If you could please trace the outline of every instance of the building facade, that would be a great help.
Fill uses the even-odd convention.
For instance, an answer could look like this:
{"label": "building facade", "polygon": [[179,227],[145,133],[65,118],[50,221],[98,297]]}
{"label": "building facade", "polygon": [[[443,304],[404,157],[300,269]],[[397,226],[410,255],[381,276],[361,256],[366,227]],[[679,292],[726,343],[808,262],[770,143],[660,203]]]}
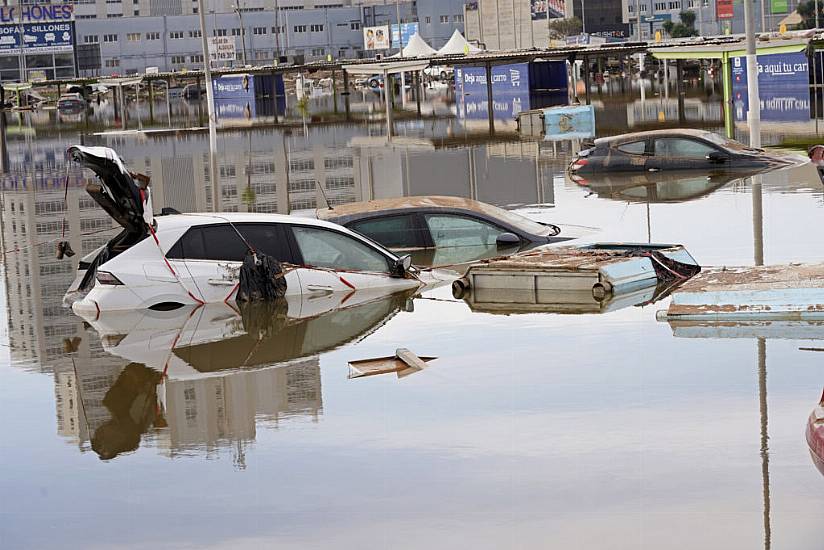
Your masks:
{"label": "building facade", "polygon": [[[165,72],[201,68],[203,61],[202,42],[197,0],[84,0],[71,4],[19,5],[13,0],[9,6],[0,8],[0,34],[11,37],[0,43],[0,80],[68,78],[78,76],[126,75],[142,73],[150,66]],[[215,0],[207,4],[206,31],[210,36],[231,37],[235,41],[236,64],[262,65],[282,61],[299,62],[326,59],[356,59],[377,53],[364,50],[363,27],[396,24],[400,13],[401,23],[417,23],[420,36],[435,48],[441,47],[456,29],[463,32],[463,0],[374,1],[360,0]],[[21,54],[18,37],[21,17],[26,38],[25,55]]]}
{"label": "building facade", "polygon": [[[680,12],[686,10],[696,13],[695,27],[701,37],[728,34],[741,34],[745,32],[744,9],[742,2],[725,0],[622,0],[623,22],[630,26],[630,36],[638,39],[639,25],[638,13],[635,8],[640,9],[640,38],[645,40],[654,39],[656,31],[662,31],[665,21],[680,22]],[[756,32],[777,31],[781,21],[794,11],[802,0],[787,0],[787,10],[772,12],[774,3],[769,0],[753,0],[753,7]]]}

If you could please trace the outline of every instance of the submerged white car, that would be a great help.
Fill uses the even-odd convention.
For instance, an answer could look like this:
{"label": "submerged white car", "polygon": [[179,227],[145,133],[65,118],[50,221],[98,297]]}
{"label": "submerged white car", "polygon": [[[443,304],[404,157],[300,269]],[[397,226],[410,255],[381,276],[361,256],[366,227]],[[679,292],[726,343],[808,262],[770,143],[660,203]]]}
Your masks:
{"label": "submerged white car", "polygon": [[76,146],[69,149],[70,156],[98,174],[98,182],[87,185],[87,192],[125,229],[105,246],[82,259],[77,277],[67,293],[67,302],[88,292],[72,304],[73,311],[84,316],[110,310],[173,309],[181,306],[234,301],[238,290],[240,266],[249,251],[271,256],[283,264],[288,296],[318,296],[380,289],[388,293],[421,287],[420,279],[410,271],[410,256],[399,257],[368,239],[333,223],[273,214],[227,213],[152,215],[151,198],[148,185],[129,173],[113,150],[101,147],[92,148]]}

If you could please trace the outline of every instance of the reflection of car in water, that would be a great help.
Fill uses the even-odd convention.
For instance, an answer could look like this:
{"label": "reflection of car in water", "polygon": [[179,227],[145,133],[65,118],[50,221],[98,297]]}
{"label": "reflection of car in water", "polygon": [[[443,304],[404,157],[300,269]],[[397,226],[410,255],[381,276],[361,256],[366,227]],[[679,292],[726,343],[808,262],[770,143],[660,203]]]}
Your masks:
{"label": "reflection of car in water", "polygon": [[87,101],[82,97],[80,93],[67,93],[60,96],[57,102],[57,108],[59,112],[69,114],[75,114],[80,113],[85,110],[88,105]]}
{"label": "reflection of car in water", "polygon": [[204,86],[195,84],[188,84],[183,87],[182,94],[184,98],[188,100],[193,99],[199,99],[201,96],[206,94],[206,90]]}
{"label": "reflection of car in water", "polygon": [[507,255],[539,245],[568,241],[581,235],[563,233],[561,227],[532,220],[518,214],[484,203],[465,198],[442,196],[420,196],[377,200],[346,204],[327,209],[317,209],[317,217],[342,225],[394,250],[415,251],[413,257],[417,265],[448,265],[464,263],[492,256]]}
{"label": "reflection of car in water", "polygon": [[709,194],[733,181],[752,174],[737,172],[712,172],[708,174],[697,174],[692,170],[667,172],[615,173],[582,175],[575,173],[568,173],[569,180],[596,193],[599,197],[632,202],[657,203],[689,201]]}
{"label": "reflection of car in water", "polygon": [[[270,304],[246,304],[238,310],[223,303],[168,311],[105,312],[91,324],[100,334],[104,350],[130,361],[106,391],[101,403],[105,410],[98,410],[94,417],[103,419],[92,430],[92,448],[103,459],[112,459],[120,454],[136,450],[143,435],[151,430],[167,428],[172,448],[226,445],[234,438],[253,437],[257,411],[293,414],[316,414],[321,405],[320,373],[317,355],[362,338],[383,325],[408,304],[411,292],[385,296],[361,296],[347,300],[341,297],[292,297]],[[231,398],[234,392],[255,394],[239,409],[232,409]],[[210,404],[216,404],[232,418],[206,414]],[[218,439],[208,427],[214,426],[221,431]],[[255,402],[258,409],[247,410]]]}
{"label": "reflection of car in water", "polygon": [[77,277],[67,293],[88,290],[88,295],[72,304],[77,313],[95,316],[99,311],[110,309],[171,308],[190,304],[222,302],[235,299],[241,263],[247,255],[261,253],[270,256],[285,265],[286,294],[317,295],[379,289],[389,292],[420,287],[422,283],[410,270],[410,256],[399,257],[377,244],[343,227],[324,221],[271,214],[190,214],[153,217],[147,182],[132,177],[112,149],[75,147],[68,150],[72,157],[97,174],[100,181],[87,185],[87,192],[125,229],[104,246],[82,259]]}
{"label": "reflection of car in water", "polygon": [[806,431],[806,438],[810,451],[811,456],[817,469],[824,475],[824,395],[822,395],[819,403],[809,416]]}
{"label": "reflection of car in water", "polygon": [[569,166],[568,171],[577,174],[588,174],[604,172],[626,172],[676,170],[703,170],[707,171],[764,169],[791,165],[802,161],[801,157],[768,153],[762,149],[755,149],[708,131],[687,129],[649,131],[596,139],[593,147],[582,150]]}

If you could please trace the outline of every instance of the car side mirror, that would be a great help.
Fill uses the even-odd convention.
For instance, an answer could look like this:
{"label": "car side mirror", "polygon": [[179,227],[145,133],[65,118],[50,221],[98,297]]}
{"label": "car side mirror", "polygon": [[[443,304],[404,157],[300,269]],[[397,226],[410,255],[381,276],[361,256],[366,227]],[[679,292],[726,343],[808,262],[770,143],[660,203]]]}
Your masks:
{"label": "car side mirror", "polygon": [[406,255],[399,257],[395,262],[393,266],[392,272],[394,276],[399,277],[403,277],[411,267],[412,263],[411,255],[407,254]]}
{"label": "car side mirror", "polygon": [[519,237],[512,233],[506,232],[498,235],[496,239],[496,244],[500,247],[518,244],[521,242]]}
{"label": "car side mirror", "polygon": [[727,161],[728,157],[721,153],[717,152],[714,152],[707,154],[706,159],[714,163],[723,163]]}

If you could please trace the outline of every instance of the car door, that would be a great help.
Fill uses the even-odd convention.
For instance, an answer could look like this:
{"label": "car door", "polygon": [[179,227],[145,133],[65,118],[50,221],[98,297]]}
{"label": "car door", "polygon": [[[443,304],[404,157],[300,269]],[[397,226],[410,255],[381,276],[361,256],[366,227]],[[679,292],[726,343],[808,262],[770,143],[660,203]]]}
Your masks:
{"label": "car door", "polygon": [[646,166],[654,170],[685,170],[700,169],[711,170],[723,167],[728,156],[723,153],[720,149],[701,140],[684,137],[661,137],[653,140],[653,154]]}
{"label": "car door", "polygon": [[648,147],[648,141],[645,139],[636,140],[618,144],[612,147],[604,167],[609,171],[642,171],[648,169],[647,164],[650,158]]}
{"label": "car door", "polygon": [[353,235],[323,227],[294,224],[291,228],[293,247],[300,258],[300,279],[304,295],[321,295],[339,292],[350,292],[365,289],[384,289],[392,291],[415,287],[419,284],[417,280],[391,276],[391,271],[393,260],[377,248]]}
{"label": "car door", "polygon": [[426,213],[422,216],[435,251],[431,266],[445,266],[462,264],[485,258],[512,253],[518,250],[520,245],[509,246],[505,248],[499,247],[497,239],[499,235],[510,232],[503,228],[481,219],[462,214]]}
{"label": "car door", "polygon": [[[239,280],[240,267],[248,249],[247,242],[257,251],[270,255],[284,263],[294,263],[282,224],[250,223],[230,224],[226,223],[197,226],[190,228],[187,232],[166,254],[171,259],[182,259],[185,267],[179,270],[179,275],[189,289],[207,303],[221,302],[234,298]],[[301,294],[301,286],[297,269],[286,269],[287,295]]]}

